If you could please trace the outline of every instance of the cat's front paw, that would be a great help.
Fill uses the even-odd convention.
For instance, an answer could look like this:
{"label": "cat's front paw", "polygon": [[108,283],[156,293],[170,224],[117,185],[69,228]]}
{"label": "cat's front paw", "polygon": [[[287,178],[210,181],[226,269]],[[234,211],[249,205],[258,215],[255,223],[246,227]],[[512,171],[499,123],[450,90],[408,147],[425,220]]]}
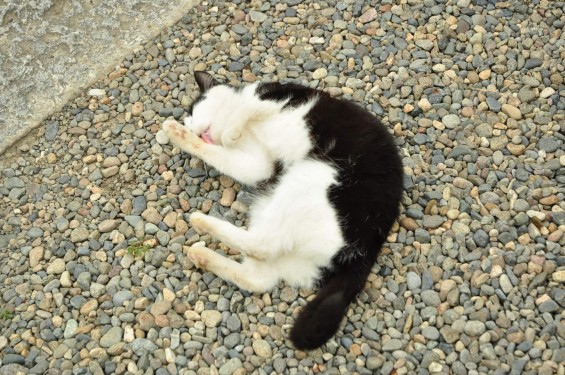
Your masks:
{"label": "cat's front paw", "polygon": [[207,222],[207,215],[204,214],[200,212],[195,212],[190,215],[189,221],[191,224],[194,230],[200,235],[204,234],[209,232]]}
{"label": "cat's front paw", "polygon": [[196,149],[200,148],[201,144],[204,143],[198,136],[176,121],[174,120],[166,120],[162,125],[163,130],[171,142],[176,146],[187,152],[191,152]]}
{"label": "cat's front paw", "polygon": [[177,121],[173,120],[167,120],[163,122],[161,128],[162,126],[163,131],[168,135],[174,134],[180,131],[177,128],[181,126]]}

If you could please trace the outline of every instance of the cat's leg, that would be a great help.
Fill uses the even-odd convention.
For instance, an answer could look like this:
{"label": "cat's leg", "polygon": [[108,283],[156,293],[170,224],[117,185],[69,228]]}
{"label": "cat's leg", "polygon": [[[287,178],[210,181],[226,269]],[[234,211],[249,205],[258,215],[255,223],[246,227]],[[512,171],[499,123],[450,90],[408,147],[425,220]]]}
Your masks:
{"label": "cat's leg", "polygon": [[268,256],[267,252],[263,251],[259,243],[259,239],[252,233],[242,228],[237,227],[229,222],[199,212],[191,213],[190,220],[192,226],[198,234],[208,233],[222,242],[229,247],[238,250],[245,256],[251,257],[260,260],[265,260]]}
{"label": "cat's leg", "polygon": [[188,251],[188,255],[190,259],[197,267],[205,269],[215,274],[221,278],[236,285],[240,288],[255,293],[263,293],[273,288],[278,281],[278,276],[272,271],[267,269],[265,264],[261,262],[247,260],[241,263],[221,255],[205,247],[191,247]]}
{"label": "cat's leg", "polygon": [[162,125],[163,129],[174,146],[201,159],[206,163],[214,167],[223,173],[232,177],[246,184],[253,185],[260,181],[267,179],[271,176],[274,170],[274,163],[262,149],[258,147],[251,147],[245,150],[234,148],[228,148],[215,144],[207,143],[194,133],[174,120],[167,120]]}

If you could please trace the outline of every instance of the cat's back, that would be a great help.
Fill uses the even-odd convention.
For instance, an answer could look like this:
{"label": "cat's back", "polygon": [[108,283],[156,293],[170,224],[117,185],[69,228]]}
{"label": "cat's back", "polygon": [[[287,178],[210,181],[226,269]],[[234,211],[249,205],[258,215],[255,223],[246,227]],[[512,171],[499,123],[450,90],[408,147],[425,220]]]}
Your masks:
{"label": "cat's back", "polygon": [[369,244],[373,243],[386,234],[397,216],[402,192],[403,175],[402,164],[394,139],[388,130],[376,116],[352,101],[337,99],[324,92],[293,84],[267,84],[258,88],[266,100],[288,100],[286,106],[288,110],[310,102],[314,103],[305,117],[313,147],[308,156],[313,159],[325,162],[337,170],[337,183],[329,190],[329,199],[340,217],[347,218],[346,223],[342,229],[346,240]]}
{"label": "cat's back", "polygon": [[322,158],[329,157],[339,162],[340,159],[350,159],[366,152],[370,154],[372,149],[379,148],[383,153],[396,151],[393,138],[388,131],[373,114],[351,101],[335,98],[324,92],[293,83],[279,84],[281,83],[260,83],[257,88],[257,93],[261,100],[286,101],[283,110],[292,110],[308,103],[314,102],[306,116],[306,122],[313,142],[311,156]]}

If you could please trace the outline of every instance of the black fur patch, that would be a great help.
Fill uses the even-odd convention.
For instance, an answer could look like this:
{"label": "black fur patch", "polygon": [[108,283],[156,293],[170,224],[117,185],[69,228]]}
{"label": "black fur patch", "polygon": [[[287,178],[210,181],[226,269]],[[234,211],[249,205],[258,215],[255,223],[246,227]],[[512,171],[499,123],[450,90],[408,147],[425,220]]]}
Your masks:
{"label": "black fur patch", "polygon": [[[339,172],[337,185],[332,187],[329,192],[330,200],[344,224],[343,230],[347,244],[354,244],[376,256],[399,212],[399,204],[403,189],[402,183],[403,177],[402,163],[392,136],[389,132],[374,115],[352,102],[332,98],[326,93],[295,84],[268,83],[259,85],[257,91],[261,99],[279,101],[288,100],[287,106],[295,107],[304,104],[317,96],[317,101],[306,117],[314,147],[310,153],[310,157],[328,162],[335,166]],[[335,268],[352,257],[337,253],[335,260]],[[341,252],[348,252],[347,246]],[[358,248],[355,253],[360,253]]]}
{"label": "black fur patch", "polygon": [[316,96],[318,92],[300,85],[289,83],[290,84],[270,83],[263,83],[258,86],[256,91],[261,100],[282,101],[289,100],[282,109],[296,107],[304,104]]}
{"label": "black fur patch", "polygon": [[306,116],[311,138],[314,144],[309,156],[332,164],[338,171],[338,183],[330,188],[328,193],[330,202],[336,210],[342,224],[341,228],[346,244],[333,258],[331,267],[322,272],[321,289],[315,299],[306,305],[292,329],[290,337],[297,348],[307,350],[319,347],[335,334],[346,308],[362,289],[373,265],[399,212],[399,205],[403,189],[403,172],[401,159],[393,138],[388,131],[374,115],[352,102],[333,98],[325,93],[294,84],[284,84],[273,83],[260,85],[257,90],[262,100],[288,101],[285,107],[296,107],[316,98],[316,102]]}

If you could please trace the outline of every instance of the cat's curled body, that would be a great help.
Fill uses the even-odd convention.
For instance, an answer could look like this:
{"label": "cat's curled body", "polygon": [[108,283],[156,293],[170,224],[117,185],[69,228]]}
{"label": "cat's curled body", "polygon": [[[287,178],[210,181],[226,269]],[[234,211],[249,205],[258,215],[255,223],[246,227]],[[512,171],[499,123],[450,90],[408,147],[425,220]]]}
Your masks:
{"label": "cat's curled body", "polygon": [[295,287],[321,287],[316,296],[300,313],[289,336],[298,349],[313,349],[322,345],[335,334],[348,306],[362,289],[378,254],[398,214],[402,188],[402,164],[392,137],[374,116],[351,102],[335,99],[325,93],[294,84],[263,83],[237,88],[217,84],[208,73],[196,72],[195,77],[202,94],[195,102],[184,126],[168,120],[162,125],[173,144],[242,183],[256,188],[258,198],[250,205],[248,229],[240,228],[220,219],[197,212],[191,215],[190,222],[196,231],[209,233],[230,247],[240,251],[244,259],[239,263],[204,247],[190,247],[189,256],[196,265],[204,268],[248,291],[260,293],[271,290],[281,279]]}

